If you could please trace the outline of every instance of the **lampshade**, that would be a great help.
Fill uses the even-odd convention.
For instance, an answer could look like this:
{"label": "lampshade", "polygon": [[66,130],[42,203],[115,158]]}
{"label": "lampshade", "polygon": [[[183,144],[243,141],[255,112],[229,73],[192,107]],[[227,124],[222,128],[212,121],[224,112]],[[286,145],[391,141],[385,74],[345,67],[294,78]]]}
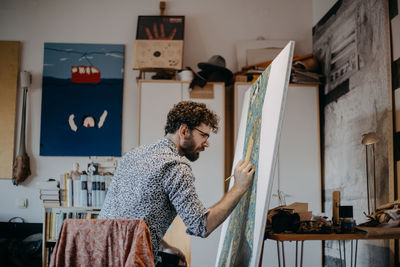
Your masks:
{"label": "lampshade", "polygon": [[[376,159],[375,150],[375,144],[380,140],[376,133],[374,132],[369,132],[362,135],[362,144],[365,145],[366,167],[366,176],[367,190],[367,194],[368,214],[370,214],[376,210],[376,176],[375,163]],[[370,174],[370,161],[368,157],[368,151],[370,150],[372,154],[372,173]],[[373,203],[372,201],[373,206],[371,210],[370,201],[370,191],[373,190]],[[369,181],[369,176],[372,176],[373,180],[371,181],[372,183],[372,188],[370,188],[371,184]]]}
{"label": "lampshade", "polygon": [[371,145],[376,143],[379,142],[380,139],[379,138],[375,132],[367,132],[369,133],[364,133],[362,136],[362,144],[365,145]]}

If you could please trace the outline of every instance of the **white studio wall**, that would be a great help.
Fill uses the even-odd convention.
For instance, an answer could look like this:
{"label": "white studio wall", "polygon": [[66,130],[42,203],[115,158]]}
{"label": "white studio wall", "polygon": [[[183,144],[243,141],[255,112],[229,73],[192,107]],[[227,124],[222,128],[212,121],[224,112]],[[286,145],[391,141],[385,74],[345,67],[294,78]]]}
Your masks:
{"label": "white studio wall", "polygon": [[[13,186],[10,179],[0,179],[0,221],[5,221],[15,216],[21,216],[28,222],[42,222],[43,218],[42,202],[39,198],[39,189],[35,188],[34,183],[53,177],[58,178],[60,174],[70,171],[74,162],[78,162],[83,167],[89,162],[89,157],[69,157],[39,156],[39,147],[41,119],[43,56],[45,42],[83,43],[116,44],[125,44],[125,66],[123,96],[122,145],[122,154],[138,145],[138,85],[135,80],[139,72],[131,70],[132,49],[136,34],[138,15],[159,15],[159,1],[135,0],[118,0],[114,1],[94,0],[60,0],[56,1],[44,0],[1,0],[0,5],[0,39],[21,41],[21,70],[29,70],[33,75],[33,82],[28,95],[27,104],[27,120],[26,135],[27,151],[30,157],[32,174],[24,184],[17,187]],[[191,0],[172,0],[167,2],[166,15],[185,15],[184,52],[183,65],[197,69],[197,63],[206,61],[213,55],[219,54],[226,59],[227,67],[235,72],[236,61],[235,42],[239,40],[255,39],[259,36],[274,40],[296,40],[295,54],[300,55],[312,52],[312,0],[294,0],[268,1],[256,0],[250,2],[235,0],[222,0],[218,1],[206,0],[199,1]],[[192,266],[204,266],[195,262],[204,257],[199,248],[192,248]],[[22,198],[29,200],[27,209],[17,208],[16,201]],[[21,95],[18,89],[17,111],[21,109]],[[16,115],[19,126],[20,114]]]}
{"label": "white studio wall", "polygon": [[[125,73],[124,78],[122,148],[123,153],[137,146],[138,126],[137,122],[138,88],[136,81],[139,72],[130,69],[132,56],[131,52],[136,33],[137,19],[139,15],[159,15],[158,1],[135,0],[102,1],[88,0],[84,1],[6,0],[0,2],[0,35],[2,40],[18,40],[22,42],[21,61],[21,70],[29,70],[33,75],[33,82],[27,100],[27,150],[31,160],[32,175],[25,184],[17,187],[13,186],[10,179],[0,179],[0,220],[5,221],[14,216],[21,216],[28,222],[42,222],[42,205],[39,199],[39,190],[34,187],[34,183],[52,177],[56,177],[65,172],[70,171],[74,162],[79,162],[82,167],[90,160],[86,157],[40,157],[39,152],[43,60],[43,42],[100,43],[110,44],[119,43],[125,44]],[[168,1],[166,13],[170,15],[185,15],[184,66],[190,66],[195,69],[198,62],[204,61],[216,54],[220,54],[226,59],[227,67],[235,71],[236,62],[234,45],[236,40],[254,39],[258,36],[263,36],[268,39],[295,39],[297,49],[295,53],[300,55],[311,52],[311,29],[312,25],[311,0],[254,1],[251,5],[247,2],[226,0],[220,1],[203,0],[205,1]],[[18,198],[28,198],[28,209],[18,209],[15,204]],[[17,109],[20,110],[21,102],[20,94]]]}
{"label": "white studio wall", "polygon": [[319,21],[328,11],[338,0],[313,0],[312,4],[313,18],[313,25],[316,25]]}

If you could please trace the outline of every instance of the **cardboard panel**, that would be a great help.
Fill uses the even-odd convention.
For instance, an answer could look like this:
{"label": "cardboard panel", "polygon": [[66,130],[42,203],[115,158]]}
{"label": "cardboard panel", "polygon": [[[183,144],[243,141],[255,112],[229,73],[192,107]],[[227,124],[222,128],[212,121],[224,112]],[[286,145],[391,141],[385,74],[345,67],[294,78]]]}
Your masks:
{"label": "cardboard panel", "polygon": [[183,55],[183,40],[136,40],[133,49],[133,62],[132,68],[134,69],[157,68],[177,69],[176,70],[182,69]]}
{"label": "cardboard panel", "polygon": [[20,46],[20,42],[14,41],[0,41],[0,119],[0,178],[7,179],[12,179],[12,168],[14,153],[16,107],[16,102],[18,79],[19,62]]}

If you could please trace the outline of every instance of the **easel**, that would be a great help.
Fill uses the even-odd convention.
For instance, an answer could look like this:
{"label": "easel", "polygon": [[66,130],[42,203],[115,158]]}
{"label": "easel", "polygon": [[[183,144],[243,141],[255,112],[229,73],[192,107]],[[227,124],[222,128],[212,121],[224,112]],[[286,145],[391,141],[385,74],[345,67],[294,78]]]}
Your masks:
{"label": "easel", "polygon": [[260,255],[260,259],[258,267],[261,267],[262,265],[263,254],[264,248],[264,244],[266,240],[265,237],[262,243],[262,246]]}
{"label": "easel", "polygon": [[[175,75],[176,69],[162,68],[140,68],[138,78],[137,76],[136,81],[143,79],[143,76],[145,79],[145,73],[148,72],[156,73],[156,76],[170,76],[175,77]],[[160,12],[160,16],[164,16],[165,15],[166,3],[165,1],[160,1],[159,6]]]}

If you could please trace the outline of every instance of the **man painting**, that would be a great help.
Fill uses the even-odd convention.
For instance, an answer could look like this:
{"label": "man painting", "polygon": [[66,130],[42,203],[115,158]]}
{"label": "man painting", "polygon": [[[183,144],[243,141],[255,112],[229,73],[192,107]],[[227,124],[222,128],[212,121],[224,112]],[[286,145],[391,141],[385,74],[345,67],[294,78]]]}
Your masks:
{"label": "man painting", "polygon": [[253,178],[254,170],[249,162],[242,160],[235,166],[234,175],[234,184],[230,191],[226,193],[222,199],[210,208],[206,208],[199,199],[194,186],[194,176],[191,169],[190,162],[198,159],[201,152],[210,145],[208,139],[212,130],[215,134],[218,130],[218,117],[202,103],[190,102],[183,101],[178,103],[169,111],[165,128],[165,136],[152,144],[139,147],[125,154],[122,158],[116,171],[99,218],[133,218],[142,219],[146,222],[151,234],[155,263],[159,266],[169,266],[161,264],[158,255],[159,246],[169,248],[185,262],[184,254],[178,249],[172,247],[162,240],[162,238],[177,214],[181,217],[187,228],[187,233],[205,238],[220,225],[230,214],[251,183]]}

